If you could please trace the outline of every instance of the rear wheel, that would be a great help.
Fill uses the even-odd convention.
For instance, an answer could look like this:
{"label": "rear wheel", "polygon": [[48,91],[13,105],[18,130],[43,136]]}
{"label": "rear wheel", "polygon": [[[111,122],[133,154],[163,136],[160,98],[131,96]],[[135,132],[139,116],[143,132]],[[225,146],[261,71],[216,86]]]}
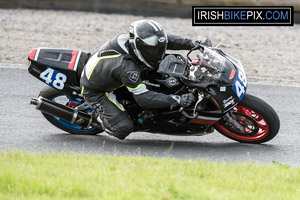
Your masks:
{"label": "rear wheel", "polygon": [[252,95],[246,94],[242,101],[232,110],[232,116],[238,123],[242,125],[243,129],[242,131],[238,130],[230,124],[222,120],[216,123],[215,126],[216,130],[225,136],[239,142],[248,143],[253,143],[257,144],[266,142],[274,138],[277,134],[279,130],[280,125],[280,121],[278,115],[272,107],[262,100]]}
{"label": "rear wheel", "polygon": [[[98,129],[91,127],[86,128],[79,125],[73,124],[67,121],[48,114],[42,112],[43,116],[52,124],[58,128],[72,134],[78,134],[95,135],[101,132],[103,132],[103,130]],[[47,87],[43,88],[39,95],[45,98],[67,106],[73,108],[81,104],[82,103],[82,99],[81,99],[70,97],[63,93],[51,87],[47,86]],[[86,110],[86,112],[90,112],[93,110]]]}

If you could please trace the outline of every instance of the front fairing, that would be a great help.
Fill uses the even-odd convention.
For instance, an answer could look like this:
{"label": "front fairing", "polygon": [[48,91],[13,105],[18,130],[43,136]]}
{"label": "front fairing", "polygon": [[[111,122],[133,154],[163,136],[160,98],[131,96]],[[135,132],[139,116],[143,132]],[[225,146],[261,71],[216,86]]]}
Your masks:
{"label": "front fairing", "polygon": [[243,67],[240,61],[225,53],[222,50],[218,49],[217,48],[217,52],[222,55],[226,58],[232,63],[233,63],[237,70],[234,81],[232,87],[232,89],[240,101],[241,101],[245,94],[247,89],[248,84],[245,72]]}
{"label": "front fairing", "polygon": [[197,56],[198,60],[193,60],[189,75],[189,80],[197,84],[207,83],[205,87],[207,92],[217,101],[220,108],[223,113],[224,113],[231,109],[239,103],[245,95],[247,87],[247,81],[243,67],[241,63],[236,59],[226,54],[219,49],[215,48],[208,48],[204,47]]}

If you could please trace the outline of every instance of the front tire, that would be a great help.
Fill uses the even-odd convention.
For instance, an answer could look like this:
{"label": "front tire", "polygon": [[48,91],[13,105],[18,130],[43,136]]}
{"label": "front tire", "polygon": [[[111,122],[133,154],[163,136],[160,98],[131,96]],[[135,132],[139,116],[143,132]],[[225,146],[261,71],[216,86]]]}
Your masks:
{"label": "front tire", "polygon": [[[51,124],[64,131],[68,132],[72,134],[76,134],[95,135],[99,133],[104,131],[102,130],[91,127],[87,128],[79,126],[80,125],[73,124],[69,122],[48,114],[42,112],[42,114]],[[42,89],[39,95],[49,100],[54,101],[67,106],[72,107],[76,106],[80,103],[80,99],[75,99],[79,102],[70,101],[68,97],[62,92],[58,90],[48,86]]]}
{"label": "front tire", "polygon": [[236,141],[244,143],[249,143],[258,144],[263,143],[269,141],[274,138],[277,134],[279,130],[280,126],[280,121],[278,115],[272,107],[262,100],[256,97],[249,94],[246,94],[243,99],[232,111],[233,116],[244,128],[243,132],[238,131],[231,126],[227,124],[222,120],[216,123],[215,126],[216,130],[225,136]]}

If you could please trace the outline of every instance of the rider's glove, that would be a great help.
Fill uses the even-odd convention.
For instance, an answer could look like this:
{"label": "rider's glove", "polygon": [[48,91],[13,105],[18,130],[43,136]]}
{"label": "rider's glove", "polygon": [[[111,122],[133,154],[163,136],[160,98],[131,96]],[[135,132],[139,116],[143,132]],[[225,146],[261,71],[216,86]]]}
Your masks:
{"label": "rider's glove", "polygon": [[212,45],[211,40],[210,40],[206,38],[200,38],[202,39],[193,41],[194,45],[196,46],[200,44],[208,47],[212,47]]}
{"label": "rider's glove", "polygon": [[175,107],[179,105],[183,107],[189,107],[195,100],[195,98],[193,94],[191,93],[186,93],[188,94],[184,94],[180,96],[176,95],[172,95],[172,99],[176,100],[175,101],[171,106],[171,110]]}

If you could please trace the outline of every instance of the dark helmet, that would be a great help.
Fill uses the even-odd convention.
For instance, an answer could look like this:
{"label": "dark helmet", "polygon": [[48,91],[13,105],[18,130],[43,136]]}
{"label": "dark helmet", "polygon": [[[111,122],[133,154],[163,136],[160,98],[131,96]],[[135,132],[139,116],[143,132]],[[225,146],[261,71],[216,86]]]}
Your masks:
{"label": "dark helmet", "polygon": [[130,36],[129,40],[129,44],[131,49],[137,58],[149,68],[153,69],[158,63],[164,57],[167,46],[168,41],[167,36],[164,30],[160,24],[154,21],[150,20],[140,20],[134,22],[130,25],[129,36]]}

